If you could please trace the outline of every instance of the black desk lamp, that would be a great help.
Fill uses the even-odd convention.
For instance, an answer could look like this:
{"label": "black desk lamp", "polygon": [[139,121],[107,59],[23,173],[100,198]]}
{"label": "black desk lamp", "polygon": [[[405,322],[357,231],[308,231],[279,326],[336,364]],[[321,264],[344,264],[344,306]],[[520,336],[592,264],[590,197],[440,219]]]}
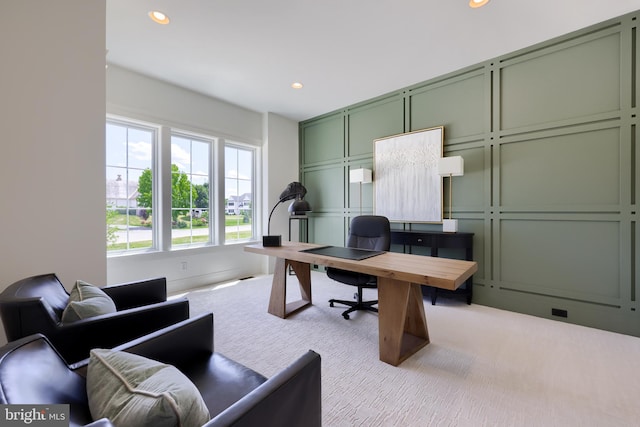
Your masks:
{"label": "black desk lamp", "polygon": [[268,226],[267,235],[263,235],[263,246],[268,247],[272,247],[281,246],[281,235],[270,235],[270,225],[271,217],[277,206],[285,201],[295,199],[295,201],[287,208],[291,215],[303,215],[311,210],[309,203],[303,199],[307,192],[306,188],[299,182],[291,182],[281,194],[278,201],[271,211],[268,218]]}

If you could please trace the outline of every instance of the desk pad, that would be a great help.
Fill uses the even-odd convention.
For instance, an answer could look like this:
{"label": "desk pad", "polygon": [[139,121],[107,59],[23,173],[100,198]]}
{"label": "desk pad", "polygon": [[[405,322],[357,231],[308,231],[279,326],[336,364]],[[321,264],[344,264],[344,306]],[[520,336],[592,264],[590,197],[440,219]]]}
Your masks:
{"label": "desk pad", "polygon": [[314,248],[301,250],[300,252],[305,252],[334,257],[355,260],[361,260],[385,253],[385,251],[378,251],[354,248],[331,246],[325,246]]}

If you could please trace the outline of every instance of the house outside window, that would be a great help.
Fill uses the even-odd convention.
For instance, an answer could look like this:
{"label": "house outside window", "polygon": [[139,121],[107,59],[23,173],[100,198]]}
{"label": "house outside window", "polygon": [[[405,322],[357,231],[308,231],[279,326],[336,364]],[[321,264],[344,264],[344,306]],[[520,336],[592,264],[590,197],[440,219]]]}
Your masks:
{"label": "house outside window", "polygon": [[255,228],[254,224],[255,212],[254,196],[255,192],[255,149],[234,143],[226,142],[225,148],[225,242],[230,243],[249,240],[255,238]]}
{"label": "house outside window", "polygon": [[[106,121],[106,226],[107,250],[111,252],[131,250],[149,249],[154,247],[153,230],[153,190],[154,186],[152,170],[153,162],[153,153],[157,131],[153,128],[115,121]],[[140,190],[141,185],[148,188],[148,193],[142,194]]]}

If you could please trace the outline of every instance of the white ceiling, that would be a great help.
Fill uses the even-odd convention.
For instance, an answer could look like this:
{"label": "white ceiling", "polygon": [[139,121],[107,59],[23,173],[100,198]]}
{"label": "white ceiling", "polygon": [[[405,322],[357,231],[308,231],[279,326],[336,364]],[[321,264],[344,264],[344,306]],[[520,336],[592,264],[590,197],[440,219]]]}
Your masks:
{"label": "white ceiling", "polygon": [[[481,9],[470,9],[466,0],[111,0],[107,0],[107,62],[117,65],[260,112],[273,112],[297,121],[303,120],[399,89],[477,63],[640,9],[640,0],[493,0]],[[153,8],[165,12],[171,19],[170,25],[162,26],[151,21],[146,13]],[[303,90],[294,90],[290,86],[295,80],[305,84]]]}

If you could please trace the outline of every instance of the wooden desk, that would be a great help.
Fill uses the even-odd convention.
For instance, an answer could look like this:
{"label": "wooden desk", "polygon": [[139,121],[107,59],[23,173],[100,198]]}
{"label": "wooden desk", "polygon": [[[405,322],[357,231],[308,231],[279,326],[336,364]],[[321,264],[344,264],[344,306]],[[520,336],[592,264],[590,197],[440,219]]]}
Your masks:
{"label": "wooden desk", "polygon": [[[338,258],[304,252],[300,250],[322,245],[293,242],[284,242],[282,247],[264,247],[260,245],[246,245],[244,251],[277,257],[269,304],[268,312],[281,318],[312,304],[311,291],[310,266],[316,264],[378,276],[378,286],[379,350],[380,360],[396,366],[430,342],[420,287],[426,285],[449,290],[455,290],[477,270],[477,262],[390,252],[359,261]],[[294,270],[299,282],[302,299],[286,304],[286,273],[289,266]]]}
{"label": "wooden desk", "polygon": [[[466,260],[473,261],[473,239],[474,233],[459,232],[453,233],[449,233],[433,231],[419,231],[391,230],[391,245],[403,245],[403,252],[408,253],[412,253],[412,246],[430,247],[430,256],[435,257],[439,257],[439,249],[457,249],[464,250]],[[453,294],[460,294],[466,296],[467,304],[471,304],[473,288],[473,278],[469,277],[465,283],[465,287],[457,289]],[[437,297],[437,288],[431,288],[431,299],[432,305],[435,305]]]}

